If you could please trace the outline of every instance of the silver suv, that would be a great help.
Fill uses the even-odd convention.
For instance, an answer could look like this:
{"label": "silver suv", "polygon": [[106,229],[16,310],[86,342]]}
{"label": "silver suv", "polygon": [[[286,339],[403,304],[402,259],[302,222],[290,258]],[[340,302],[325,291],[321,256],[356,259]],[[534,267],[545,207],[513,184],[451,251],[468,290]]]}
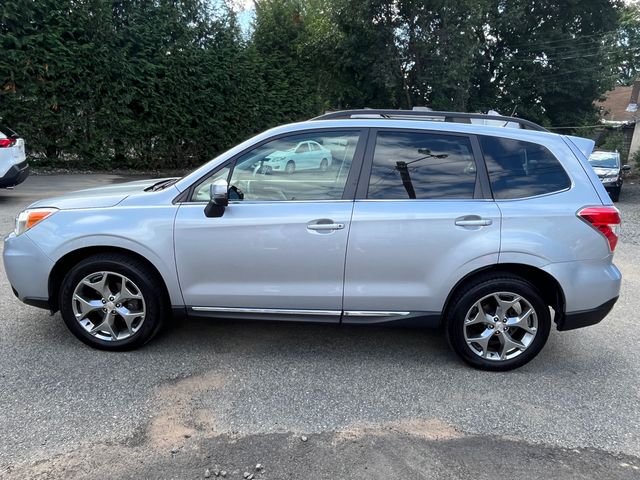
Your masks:
{"label": "silver suv", "polygon": [[[60,312],[67,326],[82,342],[97,348],[119,350],[135,348],[151,340],[169,315],[262,320],[287,320],[350,324],[443,326],[451,346],[462,359],[476,368],[505,371],[526,364],[544,347],[553,322],[560,331],[596,324],[608,314],[619,294],[621,275],[612,262],[620,216],[587,160],[594,143],[589,140],[553,134],[523,119],[457,113],[383,110],[358,110],[331,113],[310,121],[277,127],[242,143],[183,178],[135,182],[81,191],[33,203],[17,217],[15,231],[5,239],[4,265],[15,294],[27,304]],[[314,168],[264,169],[276,152],[294,151],[304,141],[330,153],[331,160]]]}

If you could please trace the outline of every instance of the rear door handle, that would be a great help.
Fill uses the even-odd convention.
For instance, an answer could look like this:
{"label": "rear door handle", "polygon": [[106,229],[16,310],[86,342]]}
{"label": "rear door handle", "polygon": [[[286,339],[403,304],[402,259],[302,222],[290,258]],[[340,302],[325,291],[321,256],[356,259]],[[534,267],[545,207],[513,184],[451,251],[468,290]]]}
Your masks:
{"label": "rear door handle", "polygon": [[309,224],[307,225],[307,229],[316,231],[329,230],[335,230],[344,229],[345,225],[342,223],[323,223],[319,224]]}
{"label": "rear door handle", "polygon": [[472,226],[488,226],[492,224],[492,219],[476,218],[465,218],[455,219],[455,225],[467,227]]}

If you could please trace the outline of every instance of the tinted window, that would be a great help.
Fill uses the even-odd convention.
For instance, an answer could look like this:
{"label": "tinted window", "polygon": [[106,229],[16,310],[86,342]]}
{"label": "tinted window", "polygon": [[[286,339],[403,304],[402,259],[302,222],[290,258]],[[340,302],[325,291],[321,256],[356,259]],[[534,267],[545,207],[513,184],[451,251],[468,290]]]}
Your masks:
{"label": "tinted window", "polygon": [[[298,134],[274,140],[254,149],[238,158],[231,174],[229,196],[230,201],[281,201],[304,200],[341,200],[360,134],[352,132],[331,132]],[[308,141],[316,142],[317,148],[310,152]]]}
{"label": "tinted window", "polygon": [[476,179],[476,168],[470,141],[468,137],[426,133],[400,132],[379,132],[377,136],[368,193],[368,198],[377,199],[464,199],[473,198]]}
{"label": "tinted window", "polygon": [[548,149],[543,146],[528,142],[497,137],[481,136],[480,141],[489,174],[494,197],[498,199],[505,199],[522,198],[559,191],[570,187],[570,180],[559,162]]}

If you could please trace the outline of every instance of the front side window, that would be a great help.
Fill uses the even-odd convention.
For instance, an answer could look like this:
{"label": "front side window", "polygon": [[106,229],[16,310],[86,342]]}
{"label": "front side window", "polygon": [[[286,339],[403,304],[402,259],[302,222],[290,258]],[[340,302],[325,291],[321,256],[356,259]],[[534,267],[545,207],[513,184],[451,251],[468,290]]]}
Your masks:
{"label": "front side window", "polygon": [[555,192],[569,188],[571,184],[570,180],[557,158],[544,146],[529,142],[498,137],[480,136],[480,142],[489,175],[494,198],[499,199],[512,199],[523,198]]}
{"label": "front side window", "polygon": [[229,201],[281,201],[336,200],[342,199],[343,194],[359,138],[359,132],[348,131],[346,132],[319,132],[292,135],[274,140],[262,145],[239,157],[236,161],[232,171],[229,186]]}
{"label": "front side window", "polygon": [[476,180],[476,166],[469,138],[462,136],[432,133],[400,132],[378,132],[367,198],[374,199],[471,199],[474,195]]}

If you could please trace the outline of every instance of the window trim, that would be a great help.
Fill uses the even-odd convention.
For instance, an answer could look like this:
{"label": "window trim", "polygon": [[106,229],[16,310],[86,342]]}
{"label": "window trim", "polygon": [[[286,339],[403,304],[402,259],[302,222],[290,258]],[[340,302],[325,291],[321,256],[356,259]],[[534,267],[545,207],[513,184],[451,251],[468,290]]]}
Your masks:
{"label": "window trim", "polygon": [[[571,175],[570,176],[563,164],[551,149],[542,143],[519,139],[501,136],[481,134],[482,135],[476,135],[478,144],[479,151],[481,152],[483,163],[486,173],[486,177],[488,184],[488,188],[492,199],[497,202],[506,202],[533,199],[569,191],[574,187],[574,181]],[[560,167],[569,181],[569,186],[564,188],[525,197],[505,198],[496,198],[493,190],[484,152],[480,143],[480,137],[494,138],[511,140],[517,142],[528,143],[545,149],[557,163]]]}
{"label": "window trim", "polygon": [[353,202],[363,163],[365,147],[369,136],[369,128],[364,127],[322,128],[316,128],[285,132],[268,138],[253,144],[217,166],[195,181],[173,200],[174,204],[197,205],[206,205],[207,201],[195,201],[191,200],[194,191],[203,183],[222,169],[229,166],[230,170],[227,179],[228,184],[232,176],[236,161],[247,153],[268,143],[283,138],[308,134],[339,133],[347,133],[357,135],[358,139],[348,175],[346,179],[342,197],[337,199],[307,200],[263,200],[241,201],[230,201],[230,204],[254,203],[285,203],[332,202],[348,200]]}
{"label": "window trim", "polygon": [[[410,201],[414,202],[419,201],[431,202],[436,201],[453,201],[455,202],[493,199],[490,188],[488,173],[480,147],[477,135],[436,129],[410,128],[378,127],[370,129],[361,173],[356,193],[355,199],[359,201]],[[468,139],[470,144],[474,161],[476,165],[476,178],[474,186],[474,192],[472,198],[442,198],[420,199],[376,199],[368,198],[368,192],[377,138],[379,132],[415,133],[433,135],[461,137]]]}

